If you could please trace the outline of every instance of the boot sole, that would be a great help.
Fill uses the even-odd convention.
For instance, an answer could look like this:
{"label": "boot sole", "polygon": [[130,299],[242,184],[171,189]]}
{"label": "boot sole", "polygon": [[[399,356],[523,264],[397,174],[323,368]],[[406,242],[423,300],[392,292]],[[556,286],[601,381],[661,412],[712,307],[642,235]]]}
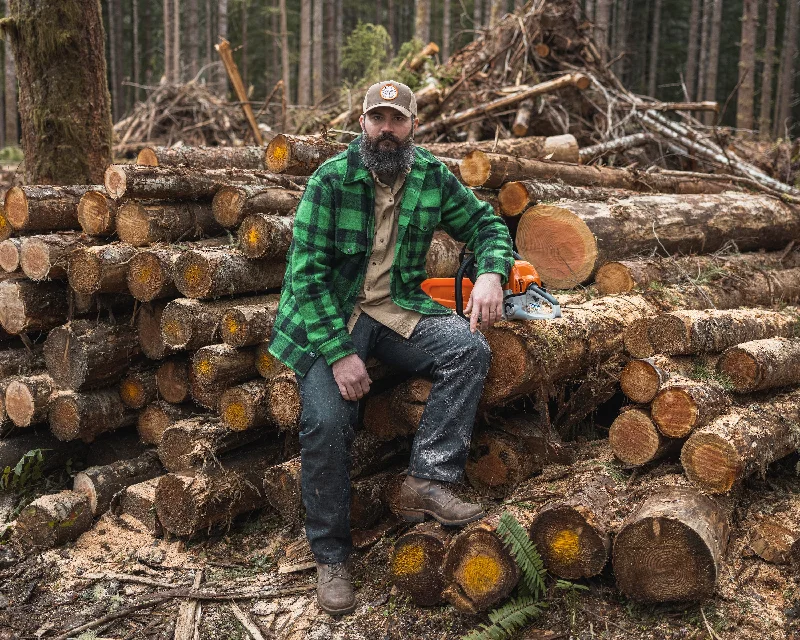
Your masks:
{"label": "boot sole", "polygon": [[355,601],[352,605],[342,609],[335,609],[329,608],[319,602],[318,598],[318,604],[321,609],[327,613],[332,616],[337,616],[349,614],[355,611],[356,605]]}
{"label": "boot sole", "polygon": [[444,526],[464,526],[485,516],[485,512],[479,513],[471,517],[459,520],[448,520],[441,517],[429,510],[406,510],[398,510],[398,515],[407,522],[416,523],[420,523],[424,521],[426,515],[431,517]]}

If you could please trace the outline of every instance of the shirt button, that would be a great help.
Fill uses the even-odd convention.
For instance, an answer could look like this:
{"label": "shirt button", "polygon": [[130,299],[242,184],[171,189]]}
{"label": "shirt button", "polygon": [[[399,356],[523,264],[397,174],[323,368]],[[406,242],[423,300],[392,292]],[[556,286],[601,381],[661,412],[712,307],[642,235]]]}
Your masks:
{"label": "shirt button", "polygon": [[383,243],[384,243],[384,239],[380,239],[380,242]]}
{"label": "shirt button", "polygon": [[378,263],[373,261],[372,264],[374,266],[378,265],[376,264]]}

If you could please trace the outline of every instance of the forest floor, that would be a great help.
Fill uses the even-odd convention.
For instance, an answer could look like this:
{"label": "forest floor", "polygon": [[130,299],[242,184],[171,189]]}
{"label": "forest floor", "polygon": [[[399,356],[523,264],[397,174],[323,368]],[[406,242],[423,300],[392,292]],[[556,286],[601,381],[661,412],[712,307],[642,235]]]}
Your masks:
{"label": "forest floor", "polygon": [[[448,606],[421,609],[393,590],[386,573],[394,540],[404,529],[396,529],[353,557],[352,569],[357,589],[357,612],[336,620],[318,609],[314,598],[314,569],[280,575],[277,568],[290,544],[302,538],[302,532],[285,527],[273,512],[264,509],[190,541],[154,537],[107,513],[91,529],[72,544],[19,559],[10,544],[0,549],[0,638],[55,638],[65,630],[127,608],[144,594],[191,583],[196,570],[203,569],[204,587],[229,597],[255,587],[278,596],[238,600],[240,606],[262,631],[264,638],[327,640],[458,639],[487,619],[483,616],[463,615]],[[734,528],[715,597],[699,604],[647,606],[635,603],[617,592],[610,566],[597,578],[582,582],[589,590],[564,591],[552,589],[542,616],[515,637],[532,640],[615,638],[627,640],[674,639],[800,640],[800,587],[796,568],[765,563],[749,549],[750,525],[756,516],[786,509],[790,496],[800,490],[796,456],[772,467],[767,479],[750,479],[734,514]],[[138,610],[87,632],[69,636],[83,640],[102,638],[172,638],[180,600],[170,599],[152,608]],[[198,638],[213,640],[244,639],[250,637],[236,618],[229,601],[203,601]],[[499,501],[492,508],[503,509]]]}

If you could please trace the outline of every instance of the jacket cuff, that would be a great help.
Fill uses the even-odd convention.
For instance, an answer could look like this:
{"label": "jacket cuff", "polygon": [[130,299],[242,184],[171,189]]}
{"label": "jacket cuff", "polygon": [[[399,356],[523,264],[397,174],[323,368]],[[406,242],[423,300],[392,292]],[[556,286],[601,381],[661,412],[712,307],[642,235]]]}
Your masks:
{"label": "jacket cuff", "polygon": [[328,364],[331,365],[338,360],[350,354],[357,353],[349,333],[345,332],[344,334],[333,338],[320,345],[318,349],[319,355],[323,356]]}
{"label": "jacket cuff", "polygon": [[505,282],[509,275],[513,262],[512,260],[497,258],[490,258],[482,261],[477,272],[476,277],[486,273],[495,273],[500,274],[503,282]]}

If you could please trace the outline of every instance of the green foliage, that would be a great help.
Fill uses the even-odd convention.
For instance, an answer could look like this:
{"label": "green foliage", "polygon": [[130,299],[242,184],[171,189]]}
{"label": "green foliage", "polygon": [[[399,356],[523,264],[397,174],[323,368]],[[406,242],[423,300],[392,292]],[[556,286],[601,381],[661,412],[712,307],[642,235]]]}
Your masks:
{"label": "green foliage", "polygon": [[501,516],[497,529],[497,533],[509,547],[521,571],[525,585],[533,597],[538,600],[544,596],[546,587],[544,581],[547,573],[542,560],[535,546],[529,537],[527,532],[511,514],[506,511]]}
{"label": "green foliage", "polygon": [[558,579],[554,588],[565,592],[564,598],[566,606],[569,612],[570,620],[570,627],[573,631],[576,624],[577,608],[580,591],[588,591],[588,587],[584,585],[576,584],[569,581]]}
{"label": "green foliage", "polygon": [[351,32],[342,48],[341,57],[341,69],[344,78],[355,84],[377,81],[380,70],[386,65],[391,47],[391,38],[384,27],[368,23],[359,22],[355,29]]}
{"label": "green foliage", "polygon": [[690,376],[692,379],[704,382],[712,382],[718,384],[726,391],[733,391],[734,387],[732,381],[726,374],[718,372],[713,367],[709,367],[707,363],[700,361],[694,363]]}
{"label": "green foliage", "polygon": [[24,158],[22,150],[16,146],[7,146],[0,149],[0,163],[5,164],[16,164],[22,162]]}
{"label": "green foliage", "polygon": [[482,624],[462,639],[464,640],[504,640],[516,631],[541,614],[542,606],[538,600],[532,597],[521,597],[510,600],[500,608],[493,611],[488,615],[491,625]]}
{"label": "green foliage", "polygon": [[4,490],[13,489],[23,489],[42,478],[42,474],[44,457],[42,449],[34,449],[24,454],[17,464],[13,468],[8,466],[4,469],[0,478],[0,489]]}

